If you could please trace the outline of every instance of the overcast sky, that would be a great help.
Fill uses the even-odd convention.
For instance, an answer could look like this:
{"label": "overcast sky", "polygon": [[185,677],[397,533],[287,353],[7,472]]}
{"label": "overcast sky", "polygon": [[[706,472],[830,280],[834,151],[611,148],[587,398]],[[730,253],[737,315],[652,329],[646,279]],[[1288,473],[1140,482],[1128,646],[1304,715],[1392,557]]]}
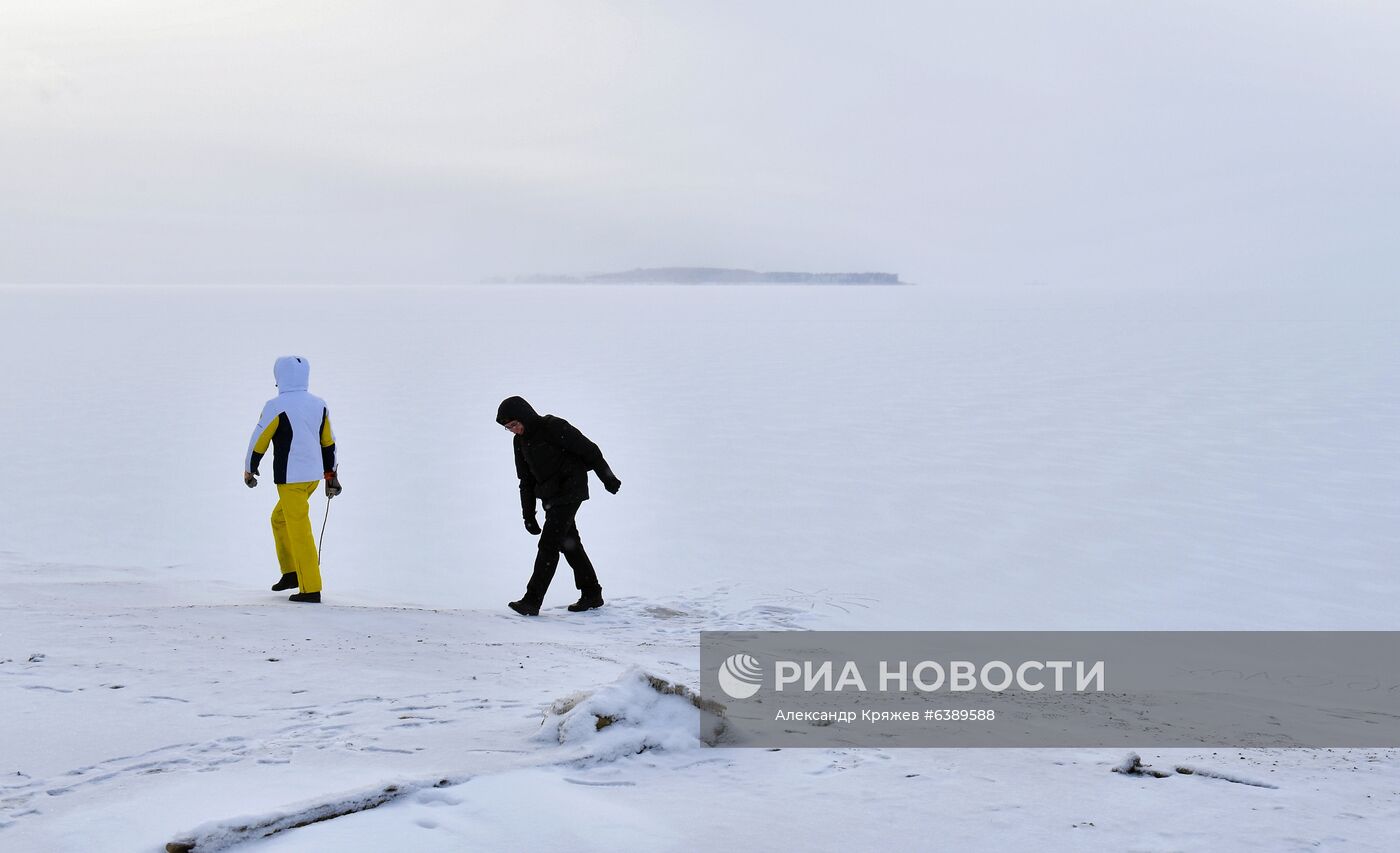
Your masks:
{"label": "overcast sky", "polygon": [[1392,2],[1141,2],[897,3],[382,0],[7,0],[0,22],[0,282],[448,282],[512,273],[601,271],[653,265],[706,265],[822,271],[883,270],[924,283],[1094,283],[1120,285],[1393,282],[1400,243],[1400,6]]}

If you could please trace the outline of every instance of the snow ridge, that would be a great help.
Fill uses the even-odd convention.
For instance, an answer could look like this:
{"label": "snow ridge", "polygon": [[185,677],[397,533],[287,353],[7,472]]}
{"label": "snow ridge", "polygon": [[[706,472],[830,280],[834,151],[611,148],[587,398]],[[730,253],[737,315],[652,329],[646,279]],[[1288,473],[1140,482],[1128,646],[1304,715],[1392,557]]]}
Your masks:
{"label": "snow ridge", "polygon": [[466,781],[470,775],[432,780],[401,781],[294,806],[284,810],[209,822],[181,835],[166,845],[166,853],[213,853],[254,839],[265,838],[293,829],[371,809],[424,789],[448,787]]}

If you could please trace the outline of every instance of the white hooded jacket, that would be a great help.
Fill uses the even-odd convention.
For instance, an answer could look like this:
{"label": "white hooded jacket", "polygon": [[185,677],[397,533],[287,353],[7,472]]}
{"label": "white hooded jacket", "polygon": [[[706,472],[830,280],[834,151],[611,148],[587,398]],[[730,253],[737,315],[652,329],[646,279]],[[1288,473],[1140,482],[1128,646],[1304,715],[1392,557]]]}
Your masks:
{"label": "white hooded jacket", "polygon": [[335,470],[337,463],[335,440],[325,401],[308,392],[309,362],[300,356],[282,356],[274,364],[274,377],[280,394],[267,402],[249,443],[245,458],[244,471],[259,474],[259,463],[270,445],[274,451],[274,482],[280,484],[316,481]]}

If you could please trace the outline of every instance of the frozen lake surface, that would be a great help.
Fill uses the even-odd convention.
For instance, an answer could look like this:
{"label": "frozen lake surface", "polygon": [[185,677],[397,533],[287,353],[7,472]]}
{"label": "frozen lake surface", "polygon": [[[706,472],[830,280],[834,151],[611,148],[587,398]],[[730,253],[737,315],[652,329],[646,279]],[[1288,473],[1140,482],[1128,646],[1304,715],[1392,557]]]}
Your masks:
{"label": "frozen lake surface", "polygon": [[1125,296],[1034,287],[974,296],[932,288],[564,287],[141,289],[23,288],[0,291],[0,349],[8,366],[0,440],[6,448],[5,548],[27,560],[169,567],[196,599],[213,579],[261,589],[273,557],[265,527],[272,489],[249,493],[238,480],[240,458],[263,401],[274,393],[270,363],[283,352],[310,357],[312,389],[329,400],[341,447],[345,499],[335,504],[325,539],[327,595],[342,603],[492,609],[522,591],[531,542],[519,528],[508,437],[493,420],[498,401],[516,393],[578,425],[600,444],[626,485],[617,498],[596,489],[579,522],[608,592],[663,598],[675,588],[742,579],[760,595],[789,596],[837,616],[869,627],[1395,628],[1395,567],[1400,552],[1400,403],[1394,390],[1400,345],[1393,305],[1314,303],[1258,294]]}

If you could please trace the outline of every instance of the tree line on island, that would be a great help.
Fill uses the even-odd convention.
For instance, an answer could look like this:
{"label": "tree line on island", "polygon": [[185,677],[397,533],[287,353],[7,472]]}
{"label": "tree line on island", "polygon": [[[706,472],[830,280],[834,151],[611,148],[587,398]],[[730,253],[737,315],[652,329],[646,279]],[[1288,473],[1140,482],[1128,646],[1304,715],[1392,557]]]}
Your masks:
{"label": "tree line on island", "polygon": [[860,272],[820,273],[785,271],[766,272],[742,269],[699,267],[663,267],[659,268],[639,268],[628,271],[581,275],[559,275],[545,274],[489,278],[484,281],[490,284],[554,284],[558,283],[635,284],[829,284],[888,285],[903,284],[896,273],[874,272]]}

